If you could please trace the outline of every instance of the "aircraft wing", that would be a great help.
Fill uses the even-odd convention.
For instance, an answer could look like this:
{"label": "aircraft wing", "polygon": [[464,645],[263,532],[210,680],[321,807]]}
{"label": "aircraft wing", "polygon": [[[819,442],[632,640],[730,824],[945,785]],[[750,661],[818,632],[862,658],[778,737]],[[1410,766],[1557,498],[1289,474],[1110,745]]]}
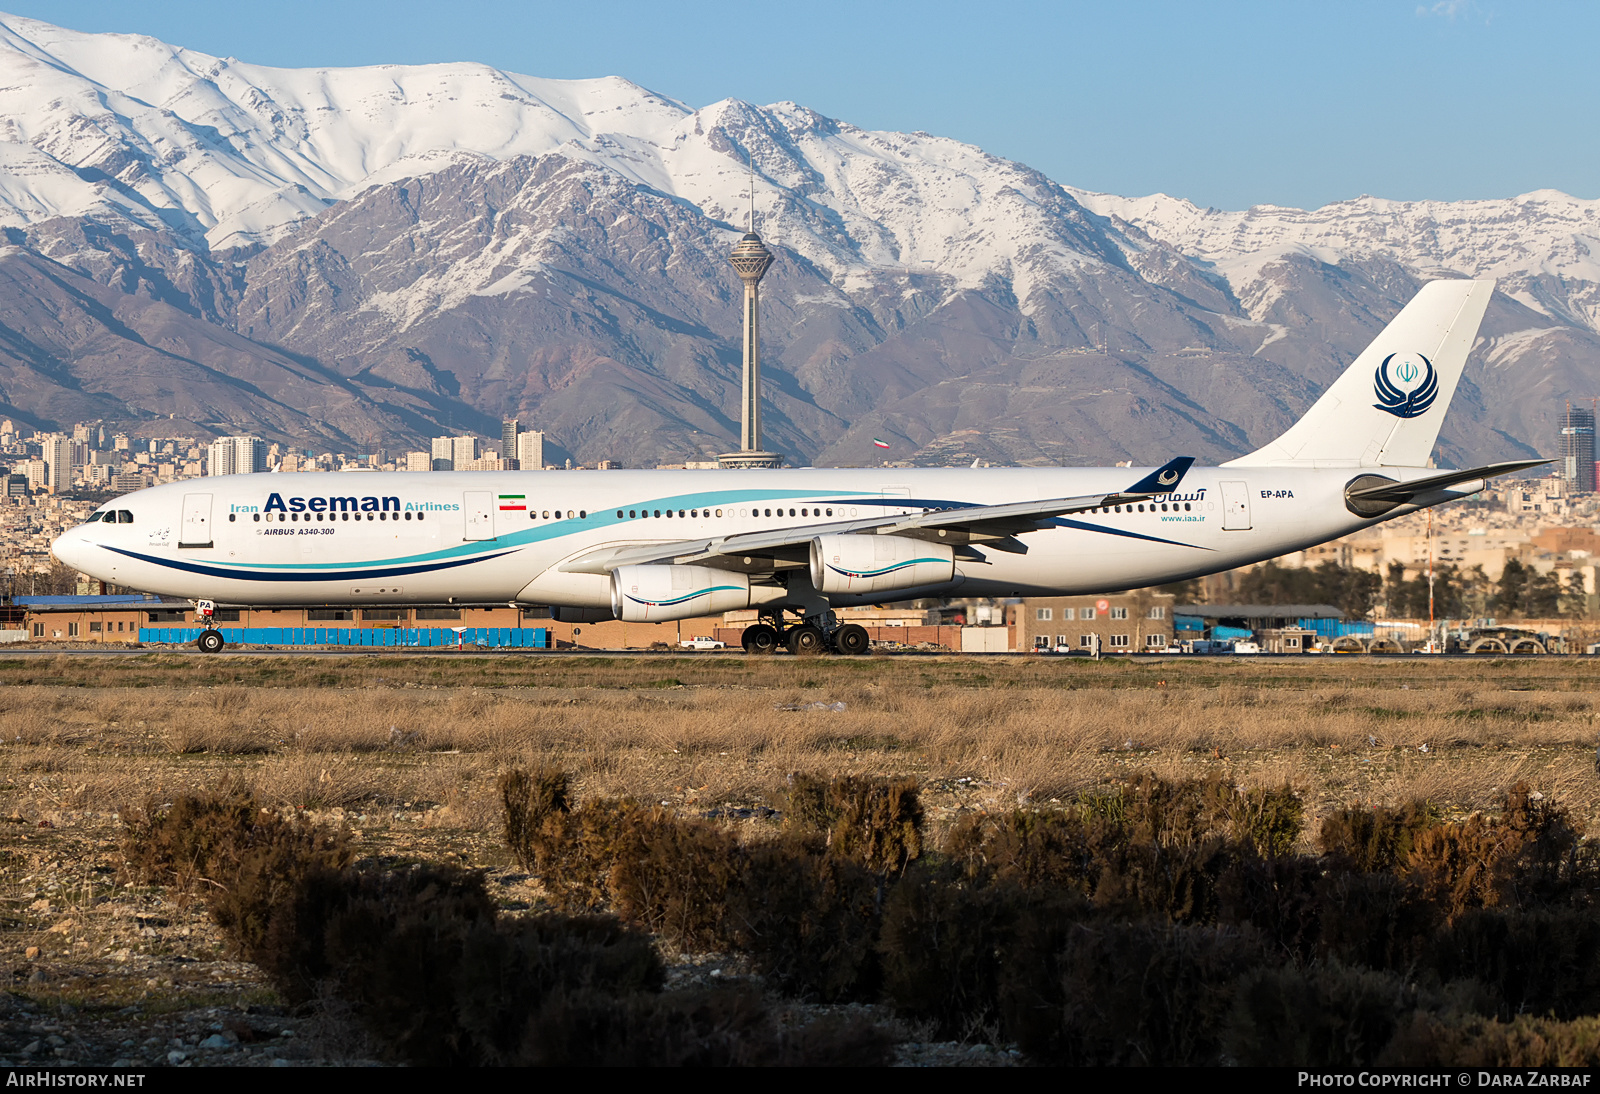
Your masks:
{"label": "aircraft wing", "polygon": [[1353,500],[1402,504],[1422,495],[1460,484],[1507,474],[1554,461],[1540,459],[1505,462],[1468,469],[1447,471],[1433,476],[1401,482],[1377,482],[1347,490],[1347,496]]}
{"label": "aircraft wing", "polygon": [[738,570],[770,569],[775,562],[794,566],[806,562],[811,539],[824,534],[869,534],[897,535],[959,545],[982,543],[1004,552],[1023,553],[1027,549],[1014,536],[1047,527],[1054,517],[1114,505],[1131,503],[1174,491],[1195,459],[1180,456],[1123,490],[1082,496],[983,506],[966,506],[849,520],[822,522],[718,537],[610,547],[588,552],[559,565],[562,572],[606,574],[620,566],[646,564],[694,564]]}

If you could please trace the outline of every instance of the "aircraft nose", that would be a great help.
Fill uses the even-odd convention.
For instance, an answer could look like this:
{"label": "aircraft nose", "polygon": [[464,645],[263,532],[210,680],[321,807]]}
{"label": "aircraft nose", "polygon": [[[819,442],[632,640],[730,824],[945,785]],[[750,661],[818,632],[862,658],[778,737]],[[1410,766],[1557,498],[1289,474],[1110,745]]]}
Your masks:
{"label": "aircraft nose", "polygon": [[81,529],[73,529],[67,531],[53,541],[51,548],[52,554],[63,563],[82,572],[86,572],[94,549],[87,541]]}

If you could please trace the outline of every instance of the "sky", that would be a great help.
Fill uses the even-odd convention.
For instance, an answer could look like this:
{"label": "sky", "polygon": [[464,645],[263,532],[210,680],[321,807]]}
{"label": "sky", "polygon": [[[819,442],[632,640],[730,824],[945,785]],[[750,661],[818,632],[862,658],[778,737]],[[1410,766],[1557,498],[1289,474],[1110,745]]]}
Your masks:
{"label": "sky", "polygon": [[250,4],[166,0],[156,5],[130,5],[124,0],[0,0],[4,10],[79,30],[142,33],[208,53],[285,67],[477,61],[519,73],[558,78],[621,76],[696,108],[730,97],[762,104],[790,100],[864,128],[936,133],[1030,165],[1069,186],[1128,195],[1162,192],[1220,209],[1272,204],[1310,208],[1365,194],[1402,200],[1504,197],[1550,187],[1584,198],[1600,198],[1600,64],[1600,4],[1498,0],[1370,0],[1246,2],[893,2],[728,3],[717,0],[490,3],[483,0],[259,0]]}

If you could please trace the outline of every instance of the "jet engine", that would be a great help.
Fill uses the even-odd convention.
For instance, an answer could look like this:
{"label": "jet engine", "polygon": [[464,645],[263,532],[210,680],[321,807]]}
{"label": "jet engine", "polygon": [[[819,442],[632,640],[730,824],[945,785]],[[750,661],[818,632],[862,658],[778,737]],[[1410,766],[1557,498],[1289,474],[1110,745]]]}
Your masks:
{"label": "jet engine", "polygon": [[896,536],[864,534],[822,535],[813,539],[810,551],[810,574],[813,587],[823,594],[866,594],[947,583],[954,578],[954,552],[952,546]]}
{"label": "jet engine", "polygon": [[752,602],[748,575],[707,567],[672,565],[634,565],[619,567],[613,571],[611,583],[612,610],[617,618],[627,622],[652,622],[682,619],[747,608]]}

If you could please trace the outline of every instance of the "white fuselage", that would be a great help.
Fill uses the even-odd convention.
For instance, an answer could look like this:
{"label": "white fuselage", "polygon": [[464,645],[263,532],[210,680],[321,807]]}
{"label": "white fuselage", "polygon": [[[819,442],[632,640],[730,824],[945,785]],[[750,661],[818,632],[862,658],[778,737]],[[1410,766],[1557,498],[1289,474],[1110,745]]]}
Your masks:
{"label": "white fuselage", "polygon": [[[933,509],[1114,493],[1146,472],[1134,468],[990,469],[825,469],[710,471],[307,473],[217,476],[159,486],[124,496],[104,507],[132,518],[86,524],[65,533],[53,546],[60,560],[99,579],[140,590],[231,605],[301,605],[403,603],[522,603],[601,609],[611,605],[608,576],[560,570],[561,563],[600,548],[701,539]],[[1106,591],[1160,584],[1220,571],[1315,545],[1379,522],[1350,514],[1343,501],[1344,485],[1367,468],[1192,467],[1172,496],[1133,505],[1056,517],[1049,528],[1020,535],[1025,554],[974,544],[980,559],[960,559],[949,583],[859,598],[831,597],[833,605],[927,596],[998,596]],[[1402,480],[1430,474],[1424,469],[1383,468],[1384,475]]]}

